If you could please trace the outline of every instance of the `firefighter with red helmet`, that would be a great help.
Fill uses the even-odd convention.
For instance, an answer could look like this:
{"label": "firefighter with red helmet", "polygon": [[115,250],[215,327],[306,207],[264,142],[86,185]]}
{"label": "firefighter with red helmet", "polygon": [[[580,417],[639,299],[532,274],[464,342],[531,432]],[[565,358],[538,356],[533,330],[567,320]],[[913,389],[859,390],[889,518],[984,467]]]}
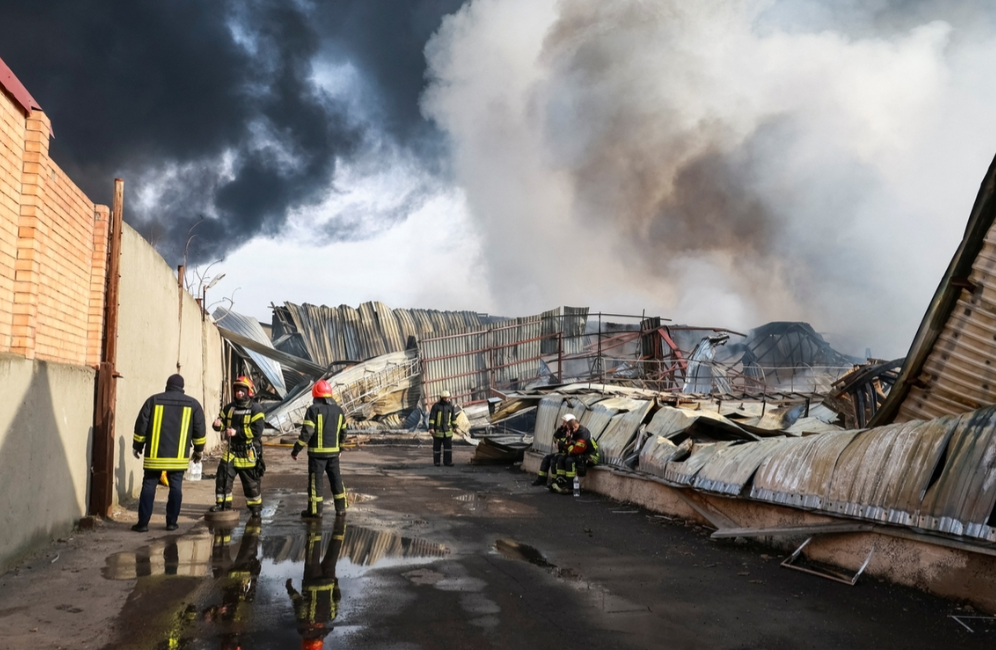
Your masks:
{"label": "firefighter with red helmet", "polygon": [[293,586],[293,581],[289,578],[284,585],[292,601],[298,631],[302,638],[302,650],[321,649],[324,638],[334,629],[332,623],[337,617],[341,593],[336,573],[336,564],[344,542],[346,525],[344,518],[337,518],[323,558],[322,553],[322,534],[320,521],[309,522],[304,574],[300,593]]}
{"label": "firefighter with red helmet", "polygon": [[572,484],[575,478],[584,475],[588,466],[597,464],[600,458],[597,443],[592,436],[589,430],[585,427],[574,417],[564,423],[568,435],[566,441],[564,454],[557,457],[557,476],[550,489],[561,494],[569,494],[573,492]]}
{"label": "firefighter with red helmet", "polygon": [[308,447],[308,508],[300,514],[306,518],[321,518],[323,505],[323,475],[328,474],[337,516],[344,516],[347,508],[346,493],[342,478],[339,457],[347,433],[346,416],[333,397],[332,387],[323,379],[315,383],[312,390],[313,403],[306,411],[300,435],[290,455],[295,461],[304,447]]}
{"label": "firefighter with red helmet", "polygon": [[264,414],[262,408],[251,400],[256,390],[250,377],[240,376],[233,383],[234,401],[224,407],[221,414],[213,423],[214,431],[224,431],[223,439],[229,442],[219,464],[216,476],[216,504],[210,511],[229,510],[232,505],[232,491],[236,474],[241,480],[248,508],[253,515],[258,515],[262,509],[261,480],[264,470],[262,459],[262,437],[264,426]]}

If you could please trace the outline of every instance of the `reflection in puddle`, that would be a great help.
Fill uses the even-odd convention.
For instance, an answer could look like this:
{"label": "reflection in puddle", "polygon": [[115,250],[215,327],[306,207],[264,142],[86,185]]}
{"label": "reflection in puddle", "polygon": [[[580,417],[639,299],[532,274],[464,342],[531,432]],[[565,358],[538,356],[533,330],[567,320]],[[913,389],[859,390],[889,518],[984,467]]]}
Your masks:
{"label": "reflection in puddle", "polygon": [[534,547],[506,539],[498,539],[494,545],[494,549],[501,554],[510,559],[517,560],[526,561],[543,568],[556,569],[556,566],[547,561],[544,555]]}
{"label": "reflection in puddle", "polygon": [[465,502],[482,501],[487,499],[489,495],[482,493],[468,493],[470,494],[465,494],[454,497],[456,500]]}
{"label": "reflection in puddle", "polygon": [[[346,518],[335,518],[332,529],[318,521],[308,522],[306,531],[291,535],[264,536],[258,519],[250,519],[244,528],[207,530],[200,526],[186,535],[160,539],[129,553],[118,553],[107,558],[103,574],[107,579],[138,579],[123,616],[121,647],[216,648],[298,646],[320,648],[327,636],[343,637],[364,627],[349,620],[351,612],[358,612],[365,592],[379,585],[363,576],[372,569],[423,564],[449,555],[449,548],[434,542],[346,524]],[[151,624],[136,627],[127,622],[138,618]]]}

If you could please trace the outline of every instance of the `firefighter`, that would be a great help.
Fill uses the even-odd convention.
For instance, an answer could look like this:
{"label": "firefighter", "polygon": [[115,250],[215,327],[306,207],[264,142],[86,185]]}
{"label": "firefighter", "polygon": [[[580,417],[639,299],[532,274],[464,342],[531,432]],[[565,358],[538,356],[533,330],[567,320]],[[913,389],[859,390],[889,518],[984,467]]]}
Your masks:
{"label": "firefighter", "polygon": [[435,466],[440,466],[440,454],[441,448],[443,464],[447,466],[453,466],[452,457],[452,440],[457,414],[456,406],[449,400],[451,396],[449,390],[443,390],[440,394],[440,399],[432,406],[429,416],[429,432],[433,438],[433,461]]}
{"label": "firefighter", "polygon": [[343,545],[346,525],[344,518],[337,518],[323,560],[322,555],[322,535],[320,522],[309,522],[307,546],[301,592],[294,589],[292,579],[287,579],[285,586],[293,605],[297,627],[302,639],[302,650],[309,650],[323,648],[323,640],[333,629],[332,623],[337,617],[341,594],[336,573],[336,564]]}
{"label": "firefighter", "polygon": [[346,492],[343,484],[339,458],[341,446],[345,440],[347,431],[345,414],[334,399],[331,387],[325,379],[315,382],[312,391],[314,401],[305,414],[301,433],[290,455],[296,461],[302,449],[308,447],[308,508],[300,514],[306,518],[321,518],[323,505],[323,475],[327,474],[330,482],[337,516],[345,516],[347,507]]}
{"label": "firefighter", "polygon": [[554,433],[553,438],[553,446],[557,450],[552,453],[548,454],[542,459],[540,468],[537,477],[532,484],[533,486],[547,485],[550,470],[552,466],[555,475],[559,459],[566,451],[569,432],[567,424],[572,421],[576,421],[576,417],[570,413],[566,413],[561,420],[561,424]]}
{"label": "firefighter", "polygon": [[140,459],[144,453],[142,486],[138,510],[138,523],[131,527],[135,532],[147,532],[153,509],[157,485],[163,472],[166,473],[169,489],[166,511],[166,530],[171,531],[178,529],[177,522],[181,507],[183,474],[188,465],[188,456],[196,462],[200,461],[206,441],[205,419],[202,407],[197,400],[184,394],[184,379],[180,374],[174,374],[167,379],[165,392],[150,396],[143,405],[135,423],[133,442],[133,455]]}
{"label": "firefighter", "polygon": [[248,509],[252,515],[258,515],[262,509],[261,480],[264,468],[262,464],[262,436],[264,425],[262,408],[251,400],[255,393],[255,387],[250,378],[241,375],[233,383],[234,401],[224,407],[221,415],[212,423],[215,431],[224,431],[228,446],[220,461],[216,475],[216,504],[210,511],[230,510],[232,506],[232,491],[236,474],[241,480]]}
{"label": "firefighter", "polygon": [[590,431],[579,422],[575,417],[564,424],[568,432],[565,453],[557,458],[557,476],[550,489],[561,494],[570,494],[573,490],[572,484],[575,477],[584,476],[587,466],[596,464],[599,460],[598,445],[591,435]]}

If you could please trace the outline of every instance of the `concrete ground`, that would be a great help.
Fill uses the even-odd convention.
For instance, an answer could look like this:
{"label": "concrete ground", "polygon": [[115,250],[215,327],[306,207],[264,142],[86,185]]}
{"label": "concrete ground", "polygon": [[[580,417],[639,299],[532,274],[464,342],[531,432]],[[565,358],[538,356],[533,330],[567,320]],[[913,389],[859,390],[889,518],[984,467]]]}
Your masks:
{"label": "concrete ground", "polygon": [[[245,529],[246,515],[235,530],[208,530],[202,515],[213,499],[213,480],[185,483],[180,531],[164,531],[164,489],[148,534],[133,533],[134,505],[97,528],[48,545],[0,578],[0,648],[301,648],[302,637],[324,639],[324,648],[698,648],[721,649],[990,647],[996,637],[996,627],[971,609],[918,592],[863,578],[853,587],[779,567],[782,558],[766,548],[708,539],[708,530],[587,493],[576,499],[529,485],[533,478],[511,467],[470,466],[471,448],[457,447],[455,467],[432,467],[429,447],[368,446],[342,455],[343,470],[352,503],[343,530],[335,530],[335,516],[310,526],[298,516],[305,505],[306,461],[293,462],[284,448],[268,448],[263,513],[258,536]],[[339,595],[334,620],[322,603],[291,598],[334,582]],[[332,549],[323,568],[308,552],[309,538],[320,553]]]}

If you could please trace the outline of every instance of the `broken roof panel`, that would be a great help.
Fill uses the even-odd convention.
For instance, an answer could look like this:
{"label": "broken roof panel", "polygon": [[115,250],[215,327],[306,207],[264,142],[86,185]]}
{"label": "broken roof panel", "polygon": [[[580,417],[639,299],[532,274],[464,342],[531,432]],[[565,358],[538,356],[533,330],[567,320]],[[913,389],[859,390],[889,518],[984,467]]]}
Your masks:
{"label": "broken roof panel", "polygon": [[852,431],[842,431],[800,438],[780,438],[771,453],[761,464],[756,472],[750,496],[755,499],[804,508],[820,508],[824,503],[838,457],[858,432]]}
{"label": "broken roof panel", "polygon": [[695,477],[692,485],[699,489],[733,495],[740,495],[761,464],[781,442],[784,438],[770,438],[762,440],[720,447],[703,466]]}
{"label": "broken roof panel", "polygon": [[553,434],[558,426],[562,407],[565,400],[563,396],[555,394],[543,398],[538,405],[534,432],[533,449],[544,454],[553,453]]}
{"label": "broken roof panel", "polygon": [[[241,335],[269,348],[274,349],[269,337],[255,318],[239,314],[223,307],[219,307],[213,312],[212,316],[218,326]],[[287,390],[280,364],[264,355],[246,348],[239,346],[240,351],[244,353],[263,374],[281,398],[286,396]]]}
{"label": "broken roof panel", "polygon": [[823,509],[840,514],[907,525],[914,524],[920,507],[920,502],[954,427],[952,418],[925,422],[918,421],[893,425],[860,432],[839,456]]}
{"label": "broken roof panel", "polygon": [[[640,426],[644,421],[653,406],[653,402],[648,400],[637,400],[625,398],[617,398],[614,402],[618,403],[618,410],[597,438],[602,464],[619,465],[623,464],[623,456],[634,440]],[[600,402],[596,407],[601,406],[605,402]]]}
{"label": "broken roof panel", "polygon": [[990,407],[971,413],[965,414],[955,419],[937,480],[926,491],[920,509],[919,526],[926,529],[996,541],[996,532],[992,526],[994,506],[996,499],[996,407]]}

